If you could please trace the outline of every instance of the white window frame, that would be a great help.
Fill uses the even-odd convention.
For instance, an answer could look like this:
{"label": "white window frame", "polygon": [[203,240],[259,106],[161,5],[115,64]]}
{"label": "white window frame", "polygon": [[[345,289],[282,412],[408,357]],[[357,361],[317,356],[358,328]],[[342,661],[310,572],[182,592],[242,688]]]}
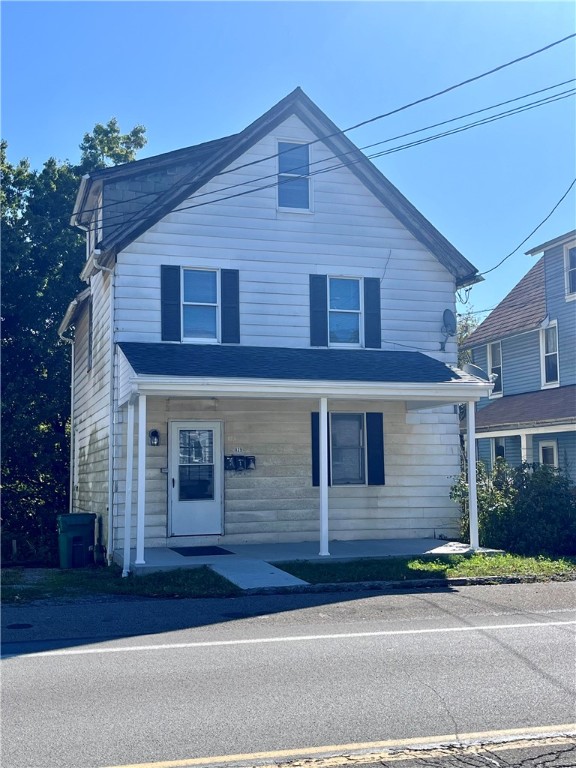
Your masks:
{"label": "white window frame", "polygon": [[506,439],[503,435],[502,437],[494,437],[490,439],[491,451],[491,461],[493,468],[496,461],[497,455],[496,451],[497,445],[497,441],[502,441],[501,445],[502,445],[504,452],[504,456],[500,458],[506,459]]}
{"label": "white window frame", "polygon": [[[329,413],[330,425],[330,485],[333,487],[365,487],[368,483],[368,470],[367,439],[366,413],[362,412],[335,411]],[[363,482],[355,483],[334,483],[334,474],[333,469],[334,453],[332,441],[333,435],[332,421],[334,416],[358,416],[362,418],[362,445],[359,447],[363,449]]]}
{"label": "white window frame", "polygon": [[569,278],[570,274],[570,269],[569,254],[570,250],[576,248],[576,241],[573,241],[564,245],[564,267],[565,289],[565,297],[567,301],[571,301],[576,300],[576,291],[572,292],[570,290],[570,282]]}
{"label": "white window frame", "polygon": [[[327,296],[328,318],[328,346],[340,348],[353,348],[355,349],[364,347],[364,285],[362,277],[343,275],[328,275],[327,280]],[[354,310],[330,309],[330,280],[353,280],[358,283],[359,297],[359,310]],[[332,312],[337,313],[346,313],[358,315],[359,329],[359,339],[357,343],[330,342],[330,315]]]}
{"label": "white window frame", "polygon": [[548,440],[546,441],[540,441],[538,447],[539,463],[543,465],[543,448],[551,448],[553,451],[553,465],[548,464],[545,466],[553,466],[558,469],[558,446],[556,440]]}
{"label": "white window frame", "polygon": [[[276,137],[276,146],[278,155],[277,160],[277,177],[278,185],[276,193],[277,210],[281,212],[285,212],[293,214],[308,214],[313,213],[313,186],[310,174],[311,157],[310,142],[294,140],[293,138],[286,138]],[[281,206],[279,198],[280,177],[307,178],[308,182],[308,208]],[[308,174],[293,174],[280,172],[280,149],[279,147],[281,143],[296,145],[308,145]]]}
{"label": "white window frame", "polygon": [[[557,321],[551,321],[546,329],[540,329],[540,355],[541,377],[541,389],[558,388],[560,383],[560,371],[559,348],[559,341]],[[557,363],[557,377],[556,381],[546,382],[546,368],[545,364],[546,360],[546,331],[551,329],[554,328],[556,332],[556,352],[551,354],[555,354]]]}
{"label": "white window frame", "polygon": [[492,346],[498,344],[500,351],[500,373],[499,377],[500,391],[496,392],[494,391],[490,394],[490,398],[495,398],[502,397],[504,388],[503,381],[503,366],[502,343],[500,340],[495,342],[488,342],[487,347],[487,354],[488,372],[491,376],[493,367],[492,354]]}
{"label": "white window frame", "polygon": [[[181,322],[181,337],[183,342],[200,343],[204,344],[219,343],[221,335],[220,320],[221,292],[220,294],[220,270],[211,268],[195,267],[182,267],[181,274],[181,295],[180,300]],[[185,336],[184,313],[185,306],[211,306],[215,307],[216,325],[216,336],[213,338]],[[216,277],[216,303],[200,302],[190,302],[184,300],[184,295],[185,285],[184,274],[191,271],[198,272],[202,271],[214,273]]]}

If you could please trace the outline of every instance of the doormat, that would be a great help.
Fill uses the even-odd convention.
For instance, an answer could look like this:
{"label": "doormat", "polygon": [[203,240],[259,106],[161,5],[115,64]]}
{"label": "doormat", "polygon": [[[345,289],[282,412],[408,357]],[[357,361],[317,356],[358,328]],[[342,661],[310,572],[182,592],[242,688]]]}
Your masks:
{"label": "doormat", "polygon": [[191,547],[169,548],[173,551],[185,557],[200,556],[230,555],[234,553],[217,546],[198,546],[196,547]]}

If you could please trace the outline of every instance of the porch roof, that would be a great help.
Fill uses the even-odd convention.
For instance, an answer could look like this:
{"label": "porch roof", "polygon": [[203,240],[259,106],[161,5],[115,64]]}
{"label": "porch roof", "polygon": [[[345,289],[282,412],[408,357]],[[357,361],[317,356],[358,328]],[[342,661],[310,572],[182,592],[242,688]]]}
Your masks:
{"label": "porch roof", "polygon": [[494,400],[488,405],[477,412],[476,419],[476,429],[478,433],[515,427],[520,428],[527,428],[541,426],[552,426],[562,424],[576,424],[576,385],[567,386],[502,397]]}

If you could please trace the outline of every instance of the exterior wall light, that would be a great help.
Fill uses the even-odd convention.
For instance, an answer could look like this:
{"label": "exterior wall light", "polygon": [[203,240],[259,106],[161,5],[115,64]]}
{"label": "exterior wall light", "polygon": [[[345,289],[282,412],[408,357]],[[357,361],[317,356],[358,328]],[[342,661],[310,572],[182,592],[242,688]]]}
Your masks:
{"label": "exterior wall light", "polygon": [[149,431],[149,444],[152,446],[158,446],[160,443],[160,436],[158,430],[154,429]]}

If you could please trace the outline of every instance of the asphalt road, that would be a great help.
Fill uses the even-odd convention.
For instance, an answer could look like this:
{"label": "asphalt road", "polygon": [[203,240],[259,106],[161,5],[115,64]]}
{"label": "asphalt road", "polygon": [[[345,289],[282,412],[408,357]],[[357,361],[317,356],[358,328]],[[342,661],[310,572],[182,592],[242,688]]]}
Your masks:
{"label": "asphalt road", "polygon": [[2,768],[95,768],[253,753],[276,752],[275,760],[338,753],[339,745],[386,743],[439,737],[459,740],[470,734],[510,731],[522,734],[537,728],[564,730],[575,718],[575,661],[576,589],[571,583],[460,588],[401,594],[360,593],[249,597],[226,600],[117,601],[4,608],[2,618],[5,657],[3,661]]}

